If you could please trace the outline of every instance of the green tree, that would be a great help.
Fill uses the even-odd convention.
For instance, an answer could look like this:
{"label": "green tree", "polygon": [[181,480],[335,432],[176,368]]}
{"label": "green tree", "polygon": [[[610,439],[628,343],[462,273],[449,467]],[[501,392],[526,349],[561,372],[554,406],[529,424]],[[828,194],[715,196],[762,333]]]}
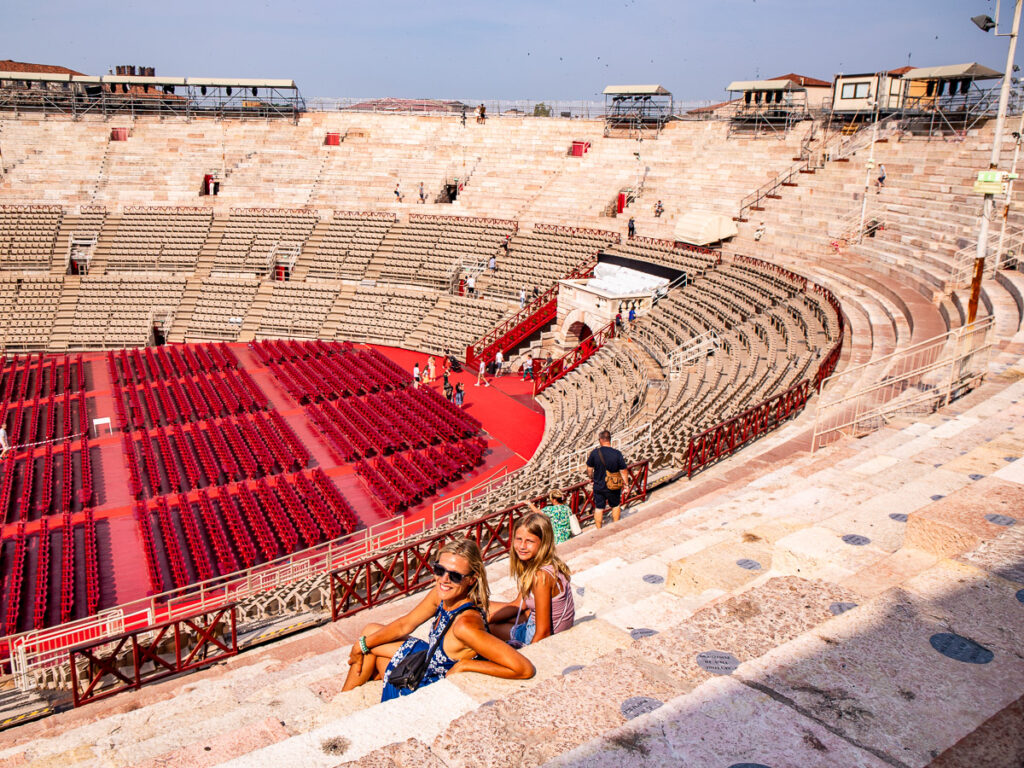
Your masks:
{"label": "green tree", "polygon": [[552,113],[551,107],[550,107],[543,102],[539,102],[534,106],[533,116],[538,117],[550,117]]}

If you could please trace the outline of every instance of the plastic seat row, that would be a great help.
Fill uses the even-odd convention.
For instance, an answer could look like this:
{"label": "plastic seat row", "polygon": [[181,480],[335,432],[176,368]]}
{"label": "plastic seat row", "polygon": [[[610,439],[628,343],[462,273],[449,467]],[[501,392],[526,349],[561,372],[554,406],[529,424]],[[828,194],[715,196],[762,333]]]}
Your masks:
{"label": "plastic seat row", "polygon": [[[40,353],[36,355],[29,354],[22,358],[17,355],[10,357],[0,355],[0,387],[5,401],[16,399],[29,399],[36,396],[61,395],[67,392],[81,392],[85,390],[84,365],[81,354],[54,356],[47,357]],[[36,374],[33,380],[33,366]],[[48,374],[44,376],[44,368]]]}

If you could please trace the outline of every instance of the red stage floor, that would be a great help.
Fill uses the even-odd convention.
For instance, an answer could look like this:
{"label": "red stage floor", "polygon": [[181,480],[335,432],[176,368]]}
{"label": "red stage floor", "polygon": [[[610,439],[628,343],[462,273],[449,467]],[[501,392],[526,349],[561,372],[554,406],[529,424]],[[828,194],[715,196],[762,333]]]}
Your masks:
{"label": "red stage floor", "polygon": [[[133,501],[119,432],[94,438],[90,441],[95,491],[94,508],[101,588],[100,609],[146,597],[150,590],[139,527],[133,516]],[[429,518],[436,502],[458,494],[502,472],[515,470],[525,464],[536,450],[544,432],[544,414],[532,397],[532,385],[514,376],[501,377],[486,387],[474,387],[475,375],[466,371],[451,375],[451,383],[465,385],[465,410],[481,422],[488,446],[483,464],[403,514],[407,520]],[[245,344],[230,345],[244,368],[299,437],[313,457],[309,467],[320,467],[336,484],[366,526],[372,526],[391,517],[349,465],[339,458],[306,416],[304,410]],[[118,423],[105,353],[86,354],[90,419],[110,417],[113,425]],[[399,364],[411,377],[415,361],[425,370],[427,355],[397,348],[377,346],[377,351]],[[51,584],[59,582],[60,536],[51,533]],[[34,557],[31,548],[26,557],[26,586],[30,591],[34,583]],[[18,525],[10,523],[1,527],[4,541],[15,538]],[[39,531],[40,519],[32,519],[25,526],[26,535]],[[76,615],[82,616],[84,597],[76,595]],[[60,613],[47,609],[48,623],[53,623]],[[51,529],[60,522],[60,515],[50,515]],[[74,516],[75,525],[81,523],[85,516],[79,511]],[[440,391],[440,379],[428,385]],[[10,574],[0,572],[5,586]],[[439,375],[441,358],[435,358]],[[76,565],[84,568],[78,557]]]}

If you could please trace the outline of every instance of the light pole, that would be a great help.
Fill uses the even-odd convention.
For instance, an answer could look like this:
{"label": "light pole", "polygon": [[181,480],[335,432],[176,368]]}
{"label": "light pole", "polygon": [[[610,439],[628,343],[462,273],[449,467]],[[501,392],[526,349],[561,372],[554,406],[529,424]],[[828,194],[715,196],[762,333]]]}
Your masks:
{"label": "light pole", "polygon": [[[1011,84],[1015,53],[1023,0],[1015,0],[1015,8],[1011,31],[1005,34],[998,33],[998,22],[999,8],[997,4],[997,21],[993,22],[988,16],[976,16],[971,19],[983,31],[987,32],[995,28],[995,36],[1006,36],[1010,37],[1006,66],[1004,70],[991,156],[989,170],[995,170],[999,164],[1002,140],[1002,136]],[[973,322],[976,318],[979,291],[986,255],[988,234],[994,207],[994,193],[988,191],[985,195],[980,223],[974,277],[969,305],[968,322]]]}
{"label": "light pole", "polygon": [[993,273],[998,270],[1002,258],[1013,188],[1013,182],[1016,175],[1016,170],[1021,148],[1022,138],[1024,134],[1024,110],[1022,108],[1018,130],[1012,134],[1015,140],[1015,149],[1010,171],[1002,214],[1002,220]]}
{"label": "light pole", "polygon": [[[865,179],[859,227],[857,234],[857,243],[862,242],[866,215],[867,202],[870,191],[870,176],[875,164],[874,152],[878,133],[878,110],[880,93],[876,93],[873,101],[869,102],[873,112],[872,138],[869,156],[866,164]],[[880,75],[875,76],[876,89],[880,88],[882,80]]]}

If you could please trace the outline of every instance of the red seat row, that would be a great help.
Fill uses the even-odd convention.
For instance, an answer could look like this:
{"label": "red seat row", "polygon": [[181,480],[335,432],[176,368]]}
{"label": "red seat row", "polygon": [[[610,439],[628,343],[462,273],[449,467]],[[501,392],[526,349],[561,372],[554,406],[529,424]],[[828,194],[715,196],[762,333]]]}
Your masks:
{"label": "red seat row", "polygon": [[222,520],[215,512],[208,494],[204,491],[199,494],[198,501],[200,513],[209,539],[213,546],[213,550],[217,559],[219,571],[223,575],[239,570],[238,562],[230,545],[228,536]]}
{"label": "red seat row", "polygon": [[61,585],[60,610],[62,623],[66,623],[74,617],[75,586],[75,530],[72,524],[72,515],[71,511],[65,511],[62,516]]}
{"label": "red seat row", "polygon": [[38,538],[35,583],[34,619],[33,623],[34,629],[42,629],[46,624],[46,615],[48,599],[50,556],[50,538],[47,518],[42,518]]}
{"label": "red seat row", "polygon": [[4,628],[4,635],[10,635],[16,633],[18,629],[18,621],[20,604],[22,599],[22,592],[26,546],[25,526],[24,522],[19,522],[17,527],[15,552],[11,562],[11,575],[9,584],[5,592],[7,607]]}
{"label": "red seat row", "polygon": [[359,520],[354,510],[335,485],[320,468],[316,468],[311,471],[313,482],[330,506],[334,516],[346,533],[352,533],[359,525]]}
{"label": "red seat row", "polygon": [[194,568],[198,575],[200,581],[205,581],[213,577],[214,573],[205,547],[203,535],[197,522],[191,506],[184,494],[178,494],[178,516],[185,534],[186,541]]}
{"label": "red seat row", "polygon": [[[251,535],[244,523],[243,519],[225,486],[221,486],[218,490],[218,502],[222,516],[227,522],[237,549],[246,567],[251,567],[259,562],[259,556]],[[206,496],[207,492],[205,489],[199,492],[201,497]]]}
{"label": "red seat row", "polygon": [[84,538],[86,589],[86,610],[88,616],[97,613],[101,597],[96,530],[92,509],[88,507],[85,511]]}
{"label": "red seat row", "polygon": [[118,367],[114,370],[114,380],[127,385],[158,381],[162,378],[169,378],[206,375],[210,372],[238,368],[238,359],[226,344],[220,343],[207,344],[169,345],[153,348],[123,350],[117,354]]}
{"label": "red seat row", "polygon": [[5,401],[15,399],[15,389],[23,400],[38,394],[43,397],[51,395],[61,395],[67,392],[81,392],[85,390],[84,366],[81,354],[74,355],[52,356],[47,359],[42,353],[36,354],[34,364],[32,352],[23,358],[0,356],[0,390]]}
{"label": "red seat row", "polygon": [[138,524],[143,544],[143,550],[152,593],[161,593],[164,588],[163,580],[157,558],[151,518],[145,502],[137,501],[135,507],[135,518]]}
{"label": "red seat row", "polygon": [[179,538],[165,497],[161,496],[156,499],[157,516],[163,544],[163,549],[169,565],[175,587],[180,588],[190,583],[187,566],[182,551]]}

